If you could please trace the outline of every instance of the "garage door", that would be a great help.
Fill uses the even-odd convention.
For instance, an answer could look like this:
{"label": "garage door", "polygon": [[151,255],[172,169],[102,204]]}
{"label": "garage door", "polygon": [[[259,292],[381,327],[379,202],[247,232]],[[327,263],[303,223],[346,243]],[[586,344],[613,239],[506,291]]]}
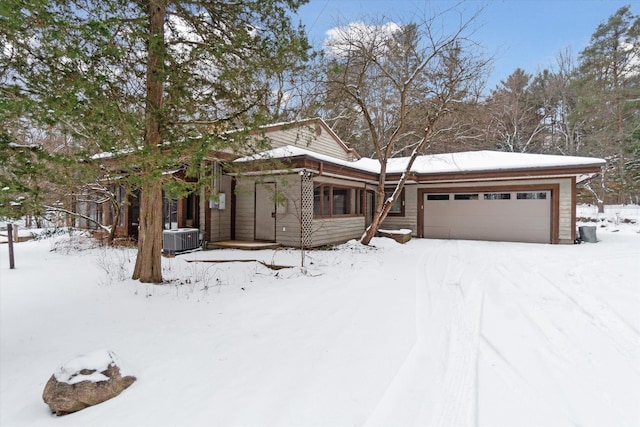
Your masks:
{"label": "garage door", "polygon": [[442,193],[424,193],[424,237],[429,238],[504,241],[546,243],[551,243],[551,191],[519,191],[515,192],[488,192]]}

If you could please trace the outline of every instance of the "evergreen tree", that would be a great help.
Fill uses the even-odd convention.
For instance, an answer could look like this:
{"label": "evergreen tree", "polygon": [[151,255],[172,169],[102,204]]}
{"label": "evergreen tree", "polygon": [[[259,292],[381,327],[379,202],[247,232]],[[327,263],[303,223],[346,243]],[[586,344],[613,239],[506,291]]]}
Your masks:
{"label": "evergreen tree", "polygon": [[[198,176],[205,155],[212,150],[242,151],[247,148],[239,138],[232,142],[221,131],[229,128],[250,127],[268,122],[279,109],[274,107],[272,90],[285,71],[304,60],[308,49],[304,32],[291,24],[289,12],[297,9],[303,0],[178,1],[162,0],[131,1],[121,0],[92,1],[88,0],[9,0],[0,4],[0,78],[2,97],[0,120],[16,119],[21,125],[54,126],[75,141],[74,159],[90,160],[93,154],[109,151],[120,160],[119,170],[128,172],[122,184],[141,189],[141,212],[138,251],[134,277],[143,282],[161,283],[162,196],[164,172],[178,165],[187,165],[187,175]],[[186,183],[174,183],[164,189],[180,196],[189,190]],[[10,129],[3,128],[4,135],[10,135]]]}
{"label": "evergreen tree", "polygon": [[603,190],[611,194],[609,201],[617,203],[626,202],[633,186],[637,192],[637,186],[627,175],[627,154],[634,152],[633,146],[637,143],[637,129],[640,112],[640,77],[638,71],[640,60],[640,17],[632,13],[629,5],[621,8],[604,23],[600,24],[592,36],[589,45],[580,53],[578,75],[574,83],[578,98],[577,106],[570,119],[582,124],[581,137],[585,140],[581,143],[587,148],[588,154],[605,157],[608,161]]}

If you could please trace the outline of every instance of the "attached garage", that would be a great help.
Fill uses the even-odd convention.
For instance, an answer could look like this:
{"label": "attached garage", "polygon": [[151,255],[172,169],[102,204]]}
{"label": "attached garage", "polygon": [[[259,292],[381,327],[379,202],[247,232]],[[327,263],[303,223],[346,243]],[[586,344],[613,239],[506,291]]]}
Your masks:
{"label": "attached garage", "polygon": [[[579,181],[597,174],[605,163],[602,159],[582,157],[484,151],[420,155],[413,161],[406,157],[389,159],[386,167],[384,187],[392,192],[401,180],[404,184],[399,196],[380,228],[389,230],[410,229],[412,236],[420,238],[459,239],[562,244],[572,244],[576,237],[576,186]],[[257,155],[239,159],[235,162],[261,162],[265,159],[283,159],[286,167],[273,171],[259,165],[247,175],[280,175],[279,179],[261,178],[260,184],[251,177],[243,177],[245,184],[238,182],[237,202],[235,232],[238,238],[273,240],[281,244],[296,245],[304,241],[308,247],[340,242],[362,236],[373,215],[374,196],[379,186],[380,162],[371,158],[351,159],[334,157],[327,152],[315,152],[303,147],[286,145]],[[280,182],[286,175],[291,184],[286,195],[286,208],[273,208],[273,202],[262,192],[267,182]],[[304,211],[299,208],[308,202]]]}
{"label": "attached garage", "polygon": [[548,190],[524,191],[493,190],[495,191],[433,192],[423,192],[423,236],[427,238],[475,240],[507,241],[541,243],[552,243],[552,192]]}

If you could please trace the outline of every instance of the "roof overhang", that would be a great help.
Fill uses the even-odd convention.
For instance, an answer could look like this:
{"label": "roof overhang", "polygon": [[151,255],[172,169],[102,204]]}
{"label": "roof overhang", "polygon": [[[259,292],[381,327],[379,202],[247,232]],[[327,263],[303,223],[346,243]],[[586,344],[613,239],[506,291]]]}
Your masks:
{"label": "roof overhang", "polygon": [[[435,172],[425,172],[424,169],[429,169],[424,164],[434,160],[440,162],[438,156],[421,156],[423,170],[410,170],[406,182],[415,183],[502,180],[509,179],[532,179],[539,178],[592,176],[599,173],[605,162],[601,159],[566,157],[566,164],[562,164],[563,156],[528,155],[532,158],[546,161],[548,165],[532,166],[533,162],[528,160],[526,166],[508,167],[485,167],[485,169],[463,170],[455,162],[451,162],[458,170],[442,170],[442,163],[436,163]],[[258,174],[266,175],[275,173],[272,165],[277,165],[278,173],[294,172],[304,169],[312,171],[317,175],[327,175],[366,182],[377,182],[380,176],[376,167],[380,164],[375,159],[364,159],[354,162],[348,162],[295,147],[284,147],[254,156],[235,160],[246,165],[247,172],[240,172],[239,175]],[[385,181],[390,183],[399,181],[404,174],[400,169],[397,158],[395,163],[385,177]],[[505,153],[478,152],[480,156],[490,153],[490,156],[509,159],[511,153]],[[516,154],[517,159],[522,159],[522,154]],[[455,156],[458,152],[453,154],[440,156]],[[459,153],[468,157],[470,153]]]}

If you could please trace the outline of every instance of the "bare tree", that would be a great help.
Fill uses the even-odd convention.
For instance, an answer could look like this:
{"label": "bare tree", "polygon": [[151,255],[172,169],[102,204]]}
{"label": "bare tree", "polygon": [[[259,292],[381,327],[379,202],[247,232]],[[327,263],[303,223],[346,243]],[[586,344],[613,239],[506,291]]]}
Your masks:
{"label": "bare tree", "polygon": [[564,155],[576,155],[580,153],[581,147],[580,129],[583,124],[579,122],[575,123],[570,118],[573,111],[576,107],[577,97],[571,85],[575,70],[574,55],[570,49],[566,49],[558,54],[556,60],[556,68],[551,70],[551,91],[553,91],[555,104],[552,114],[553,124],[553,149]]}
{"label": "bare tree", "polygon": [[[440,132],[447,130],[439,126],[457,105],[464,102],[481,82],[488,61],[480,56],[478,46],[467,37],[477,13],[449,33],[442,31],[441,20],[444,15],[427,18],[418,23],[400,24],[380,21],[374,24],[357,23],[336,28],[328,43],[327,88],[342,96],[344,111],[358,112],[354,119],[363,124],[363,138],[367,139],[373,158],[378,160],[380,167],[376,204],[372,222],[360,240],[367,245],[375,234],[399,196],[417,156],[425,151]],[[408,155],[403,172],[390,197],[385,197],[388,160],[399,155]]]}
{"label": "bare tree", "polygon": [[518,67],[507,79],[502,81],[492,92],[486,104],[490,115],[490,138],[494,140],[498,150],[513,152],[523,152],[540,151],[546,128],[546,121],[548,112],[540,102],[542,100],[533,96],[531,89],[531,76]]}

